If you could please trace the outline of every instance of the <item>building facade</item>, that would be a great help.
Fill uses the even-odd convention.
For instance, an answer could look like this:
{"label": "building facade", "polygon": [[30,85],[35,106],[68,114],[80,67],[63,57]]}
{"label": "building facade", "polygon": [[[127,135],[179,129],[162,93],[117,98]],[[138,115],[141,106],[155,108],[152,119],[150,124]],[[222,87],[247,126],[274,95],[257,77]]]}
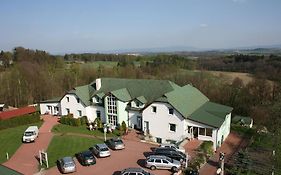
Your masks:
{"label": "building facade", "polygon": [[106,78],[101,78],[96,80],[88,85],[77,87],[66,93],[63,97],[51,100],[44,101],[40,103],[40,109],[42,114],[48,114],[64,116],[71,113],[76,118],[87,116],[88,122],[93,122],[96,118],[100,118],[102,122],[115,126],[119,125],[124,121],[129,127],[143,131],[144,134],[150,136],[152,140],[159,143],[174,142],[178,142],[187,139],[197,139],[201,140],[212,141],[215,149],[220,146],[227,137],[230,132],[230,125],[232,108],[230,107],[208,101],[210,100],[197,89],[190,85],[181,87],[170,81],[162,80],[144,80],[128,79]]}

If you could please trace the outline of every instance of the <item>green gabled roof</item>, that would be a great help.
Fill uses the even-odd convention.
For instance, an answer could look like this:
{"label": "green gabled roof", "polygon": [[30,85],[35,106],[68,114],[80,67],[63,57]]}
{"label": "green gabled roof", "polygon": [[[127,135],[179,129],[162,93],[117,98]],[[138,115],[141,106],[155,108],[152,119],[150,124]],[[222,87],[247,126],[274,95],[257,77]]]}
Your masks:
{"label": "green gabled roof", "polygon": [[83,85],[85,86],[81,86],[74,88],[74,91],[71,91],[76,94],[83,103],[87,106],[91,105],[90,104],[90,98],[91,100],[90,93],[95,90],[94,89],[92,86],[88,85]]}
{"label": "green gabled roof", "polygon": [[141,102],[141,103],[145,104],[147,101],[144,96],[140,96],[140,97],[135,98]]}
{"label": "green gabled roof", "polygon": [[41,103],[53,103],[60,102],[61,97],[57,97],[52,99],[51,99],[40,102]]}
{"label": "green gabled roof", "polygon": [[248,125],[250,125],[252,122],[252,118],[243,116],[241,116],[237,115],[233,117],[232,120],[233,123],[242,123]]}
{"label": "green gabled roof", "polygon": [[165,80],[157,80],[135,79],[129,79],[107,78],[101,78],[101,88],[98,90],[92,93],[91,96],[102,93],[106,94],[111,93],[117,90],[126,88],[127,92],[123,90],[117,93],[127,93],[125,98],[129,101],[137,98],[143,96],[140,100],[145,100],[147,103],[152,102],[156,99],[160,97],[164,94],[168,92],[173,91],[175,87],[180,87],[178,86],[172,82]]}
{"label": "green gabled roof", "polygon": [[131,100],[131,97],[129,93],[126,88],[121,88],[123,89],[120,89],[112,91],[111,92],[115,97],[122,101],[127,101]]}
{"label": "green gabled roof", "polygon": [[211,126],[219,128],[225,120],[225,116],[231,112],[233,108],[231,107],[215,103],[208,101],[190,115],[189,119],[205,124]]}
{"label": "green gabled roof", "polygon": [[175,90],[165,94],[166,97],[168,102],[179,112],[185,117],[189,117],[192,113],[209,100],[208,98],[197,89],[194,87],[190,85],[186,85],[186,86],[179,88],[178,88]]}

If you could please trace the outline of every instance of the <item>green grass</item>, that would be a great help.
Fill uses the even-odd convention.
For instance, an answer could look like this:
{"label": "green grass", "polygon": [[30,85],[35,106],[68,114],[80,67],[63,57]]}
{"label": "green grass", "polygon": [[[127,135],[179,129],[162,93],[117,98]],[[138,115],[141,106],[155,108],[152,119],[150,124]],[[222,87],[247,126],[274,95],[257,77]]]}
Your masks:
{"label": "green grass", "polygon": [[[99,130],[90,131],[90,130],[85,127],[87,126],[72,126],[61,124],[60,124],[53,127],[52,132],[57,133],[72,133],[85,134],[95,136],[101,138],[105,137],[103,131]],[[113,132],[115,133],[107,133],[107,135],[106,136],[110,138],[110,137],[114,137],[118,136],[118,132]]]}
{"label": "green grass", "polygon": [[12,128],[1,130],[0,131],[0,163],[2,163],[6,161],[6,152],[10,153],[9,154],[9,157],[11,157],[20,146],[22,143],[22,136],[27,127],[31,125],[37,125],[38,127],[42,125],[42,122],[32,124],[24,125]]}
{"label": "green grass", "polygon": [[86,150],[95,144],[100,143],[104,142],[103,141],[96,139],[84,137],[76,136],[72,136],[63,135],[59,136],[54,136],[47,150],[49,161],[49,167],[52,167],[56,165],[56,161],[61,158],[67,156],[74,156],[76,152],[77,153]]}
{"label": "green grass", "polygon": [[107,68],[111,68],[118,65],[116,64],[119,62],[111,61],[97,61],[93,62],[88,62],[84,64],[80,65],[84,67],[89,67],[98,68],[99,66],[103,66]]}

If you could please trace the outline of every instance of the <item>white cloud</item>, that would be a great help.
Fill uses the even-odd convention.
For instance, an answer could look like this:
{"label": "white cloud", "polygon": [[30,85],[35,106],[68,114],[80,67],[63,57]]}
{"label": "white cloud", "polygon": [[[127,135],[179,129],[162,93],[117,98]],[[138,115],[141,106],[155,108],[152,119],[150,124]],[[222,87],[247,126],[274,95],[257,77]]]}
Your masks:
{"label": "white cloud", "polygon": [[204,28],[208,27],[208,24],[203,23],[199,25],[201,26],[200,27]]}

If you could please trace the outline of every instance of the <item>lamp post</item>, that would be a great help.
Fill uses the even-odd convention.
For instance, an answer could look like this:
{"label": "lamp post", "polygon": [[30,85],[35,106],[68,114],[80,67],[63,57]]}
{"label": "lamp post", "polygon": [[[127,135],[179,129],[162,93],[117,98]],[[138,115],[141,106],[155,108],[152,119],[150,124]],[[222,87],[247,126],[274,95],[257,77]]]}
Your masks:
{"label": "lamp post", "polygon": [[107,127],[105,123],[104,125],[104,129],[103,127],[104,133],[104,141],[106,141],[106,139]]}

